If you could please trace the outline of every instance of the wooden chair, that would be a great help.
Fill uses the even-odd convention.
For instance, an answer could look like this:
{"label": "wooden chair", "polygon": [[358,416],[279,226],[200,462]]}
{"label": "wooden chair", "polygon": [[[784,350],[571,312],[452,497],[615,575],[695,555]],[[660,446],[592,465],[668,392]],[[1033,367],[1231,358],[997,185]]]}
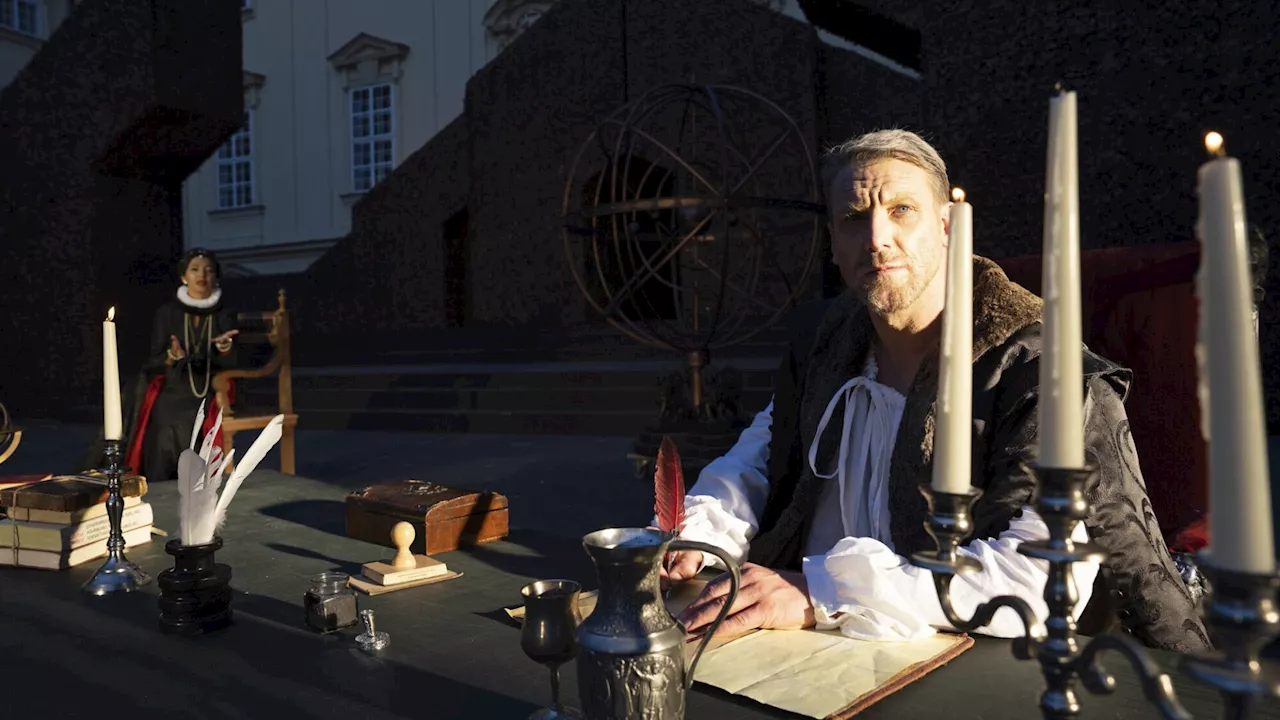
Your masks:
{"label": "wooden chair", "polygon": [[[238,313],[237,319],[240,332],[235,339],[241,347],[243,361],[245,348],[269,348],[269,359],[261,367],[228,370],[217,373],[213,379],[213,385],[219,406],[223,409],[222,433],[224,453],[231,451],[235,435],[239,430],[263,429],[277,413],[284,415],[280,448],[281,471],[287,474],[295,474],[295,430],[298,418],[293,409],[291,377],[291,358],[290,329],[284,289],[278,290],[278,308],[272,311]],[[278,399],[277,410],[244,416],[237,414],[230,392],[232,379],[250,380],[268,378],[275,375]]]}

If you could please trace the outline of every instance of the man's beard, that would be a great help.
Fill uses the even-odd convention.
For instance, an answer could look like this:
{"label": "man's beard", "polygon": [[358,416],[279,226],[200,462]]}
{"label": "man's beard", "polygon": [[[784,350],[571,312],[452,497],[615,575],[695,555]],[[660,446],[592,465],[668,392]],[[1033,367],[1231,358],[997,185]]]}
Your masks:
{"label": "man's beard", "polygon": [[892,256],[886,253],[872,253],[858,269],[859,273],[879,265],[900,265],[906,269],[905,278],[898,273],[883,274],[874,272],[860,278],[854,289],[870,311],[882,317],[889,317],[909,309],[923,293],[941,267],[941,263],[933,263],[931,268],[926,259],[904,254]]}

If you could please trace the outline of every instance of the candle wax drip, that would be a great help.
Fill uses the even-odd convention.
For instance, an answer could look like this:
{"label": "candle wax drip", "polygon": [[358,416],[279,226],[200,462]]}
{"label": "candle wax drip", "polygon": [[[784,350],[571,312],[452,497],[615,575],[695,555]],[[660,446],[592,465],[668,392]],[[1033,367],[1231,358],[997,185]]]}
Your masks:
{"label": "candle wax drip", "polygon": [[[1206,262],[1202,262],[1196,274],[1194,286],[1199,312],[1199,319],[1197,331],[1197,340],[1194,351],[1197,370],[1197,394],[1200,410],[1200,430],[1204,440],[1209,443],[1211,435],[1210,431],[1211,423],[1209,373],[1209,353],[1206,340],[1210,320],[1209,299],[1206,292],[1208,282],[1206,277],[1208,256],[1204,254]],[[1196,225],[1197,236],[1202,239],[1203,248],[1204,227],[1202,221]]]}
{"label": "candle wax drip", "polygon": [[944,373],[939,381],[939,390],[938,395],[939,413],[946,414],[950,412],[950,404],[949,375]]}

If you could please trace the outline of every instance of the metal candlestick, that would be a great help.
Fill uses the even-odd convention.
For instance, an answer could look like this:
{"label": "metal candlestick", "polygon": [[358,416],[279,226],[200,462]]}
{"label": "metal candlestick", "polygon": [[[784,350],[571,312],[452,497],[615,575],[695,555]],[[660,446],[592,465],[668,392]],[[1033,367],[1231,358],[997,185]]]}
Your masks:
{"label": "metal candlestick", "polygon": [[1205,553],[1200,556],[1205,563],[1198,566],[1208,579],[1211,590],[1205,601],[1204,618],[1220,652],[1183,657],[1182,670],[1196,679],[1215,688],[1222,694],[1227,720],[1242,720],[1250,716],[1261,698],[1280,696],[1280,681],[1273,667],[1265,667],[1258,660],[1263,647],[1280,634],[1280,616],[1275,601],[1280,575],[1244,573],[1213,567],[1211,555]]}
{"label": "metal candlestick", "polygon": [[121,526],[124,501],[121,494],[121,449],[119,440],[105,440],[106,471],[108,483],[108,496],[106,506],[110,527],[110,532],[107,544],[108,558],[83,587],[85,591],[98,596],[119,591],[130,592],[150,582],[151,577],[135,564],[127,560],[124,553],[125,543]]}
{"label": "metal candlestick", "polygon": [[1049,529],[1049,540],[1021,544],[1019,553],[1048,562],[1049,568],[1044,594],[1049,613],[1043,628],[1026,602],[1014,596],[999,596],[979,606],[968,621],[954,613],[949,588],[953,576],[981,571],[981,564],[975,559],[958,555],[958,546],[972,531],[971,508],[982,493],[975,488],[964,494],[934,492],[928,485],[921,488],[931,510],[926,528],[939,550],[914,554],[910,562],[933,573],[938,597],[948,622],[959,632],[971,632],[989,623],[999,607],[1008,607],[1020,615],[1026,635],[1014,641],[1013,654],[1020,659],[1039,659],[1047,685],[1038,702],[1044,718],[1059,720],[1078,717],[1081,709],[1075,693],[1076,678],[1093,694],[1112,693],[1117,683],[1101,664],[1098,657],[1104,650],[1115,650],[1129,660],[1143,686],[1144,694],[1166,720],[1191,720],[1191,715],[1179,704],[1170,679],[1146,653],[1141,645],[1128,636],[1097,636],[1081,649],[1077,640],[1074,607],[1079,602],[1072,567],[1075,562],[1103,560],[1107,553],[1092,543],[1076,543],[1071,536],[1076,523],[1085,519],[1090,511],[1083,492],[1094,468],[1053,468],[1034,466],[1027,468],[1038,481],[1037,511]]}

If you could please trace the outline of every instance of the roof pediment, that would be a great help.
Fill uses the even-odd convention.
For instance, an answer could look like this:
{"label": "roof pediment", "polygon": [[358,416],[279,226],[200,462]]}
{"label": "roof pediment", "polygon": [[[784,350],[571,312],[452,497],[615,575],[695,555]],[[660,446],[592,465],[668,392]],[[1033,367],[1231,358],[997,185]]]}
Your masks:
{"label": "roof pediment", "polygon": [[364,62],[378,62],[403,59],[409,52],[409,46],[361,32],[330,55],[328,59],[335,68],[341,70],[357,66]]}
{"label": "roof pediment", "polygon": [[261,96],[262,88],[265,82],[265,75],[246,70],[242,71],[242,79],[246,108],[252,110],[257,108],[259,104]]}
{"label": "roof pediment", "polygon": [[483,22],[490,35],[498,41],[500,50],[504,48],[545,14],[559,0],[496,0],[486,13]]}

